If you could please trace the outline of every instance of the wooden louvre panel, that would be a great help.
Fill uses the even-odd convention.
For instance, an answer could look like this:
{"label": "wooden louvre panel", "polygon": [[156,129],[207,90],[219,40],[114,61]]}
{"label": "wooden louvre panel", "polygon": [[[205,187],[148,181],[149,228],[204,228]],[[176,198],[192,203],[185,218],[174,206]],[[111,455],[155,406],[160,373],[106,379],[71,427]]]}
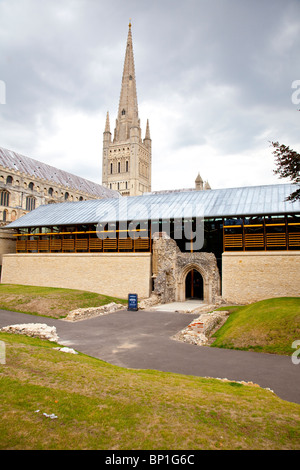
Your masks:
{"label": "wooden louvre panel", "polygon": [[292,232],[290,233],[289,234],[289,246],[300,246],[300,232]]}
{"label": "wooden louvre panel", "polygon": [[63,239],[62,247],[63,251],[73,251],[74,249],[74,239]]}
{"label": "wooden louvre panel", "polygon": [[134,240],[134,246],[135,250],[148,250],[149,248],[149,239],[145,239],[139,238]]}
{"label": "wooden louvre panel", "polygon": [[36,240],[27,240],[27,251],[37,251],[38,247],[38,241]]}
{"label": "wooden louvre panel", "polygon": [[77,239],[75,243],[76,251],[80,250],[87,251],[88,249],[88,239]]}
{"label": "wooden louvre panel", "polygon": [[286,246],[286,234],[284,233],[279,233],[277,234],[268,234],[266,235],[266,239],[267,247],[278,246]]}
{"label": "wooden louvre panel", "polygon": [[245,234],[244,243],[245,241],[245,247],[264,247],[264,235],[262,234]]}
{"label": "wooden louvre panel", "polygon": [[38,250],[41,251],[49,251],[49,240],[39,240],[38,243]]}
{"label": "wooden louvre panel", "polygon": [[132,250],[133,245],[133,241],[132,238],[128,238],[124,239],[119,239],[118,244],[119,250]]}
{"label": "wooden louvre panel", "polygon": [[54,239],[50,241],[50,250],[53,251],[60,251],[62,246],[61,241],[60,239]]}
{"label": "wooden louvre panel", "polygon": [[17,240],[16,245],[16,250],[17,252],[22,251],[26,251],[27,247],[26,246],[26,240]]}
{"label": "wooden louvre panel", "polygon": [[91,250],[95,250],[100,251],[102,248],[102,239],[98,238],[90,238],[89,243],[89,249]]}
{"label": "wooden louvre panel", "polygon": [[103,249],[106,250],[117,250],[117,239],[109,238],[107,238],[103,240]]}
{"label": "wooden louvre panel", "polygon": [[243,247],[243,243],[242,234],[232,234],[228,235],[224,235],[224,246],[229,248],[233,248],[237,247],[239,248]]}

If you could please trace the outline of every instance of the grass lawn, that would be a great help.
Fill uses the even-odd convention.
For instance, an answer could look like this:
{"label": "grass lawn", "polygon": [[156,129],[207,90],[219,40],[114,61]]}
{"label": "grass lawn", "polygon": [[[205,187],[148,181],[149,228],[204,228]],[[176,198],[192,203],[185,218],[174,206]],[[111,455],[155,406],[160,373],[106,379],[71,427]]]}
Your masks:
{"label": "grass lawn", "polygon": [[[122,369],[82,354],[74,355],[54,350],[56,344],[20,335],[0,333],[0,340],[6,344],[6,364],[0,365],[0,449],[88,449],[133,450],[148,449],[152,450],[243,449],[300,449],[300,405],[286,402],[267,390],[237,383],[154,371],[141,371]],[[57,419],[46,418],[43,413],[56,415]]]}
{"label": "grass lawn", "polygon": [[286,297],[284,298],[276,298],[265,300],[241,307],[223,307],[231,312],[227,321],[214,335],[215,340],[211,346],[218,347],[249,350],[260,352],[290,355],[296,350],[291,348],[293,342],[300,339],[300,297]]}
{"label": "grass lawn", "polygon": [[126,304],[127,300],[110,297],[95,293],[78,290],[55,288],[4,284],[0,284],[0,309],[15,311],[56,318],[64,318],[69,312],[78,308],[97,307],[112,302],[122,303]]}

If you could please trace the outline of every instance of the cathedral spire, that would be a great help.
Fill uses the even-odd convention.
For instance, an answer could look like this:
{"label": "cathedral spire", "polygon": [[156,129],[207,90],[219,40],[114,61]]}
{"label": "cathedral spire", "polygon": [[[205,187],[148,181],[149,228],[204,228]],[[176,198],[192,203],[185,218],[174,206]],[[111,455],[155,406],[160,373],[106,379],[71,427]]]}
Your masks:
{"label": "cathedral spire", "polygon": [[119,105],[113,139],[110,131],[109,116],[107,112],[105,128],[103,135],[102,184],[112,189],[116,189],[122,196],[135,196],[151,191],[152,145],[150,134],[149,122],[147,121],[146,131],[144,140],[142,137],[138,108],[133,48],[131,25],[131,20],[129,24],[121,88],[119,99]]}
{"label": "cathedral spire", "polygon": [[118,116],[116,123],[116,129],[115,136],[118,141],[125,141],[129,139],[130,135],[130,127],[133,125],[139,124],[137,96],[135,72],[131,26],[131,21],[129,27],[126,48],[120,97],[119,103]]}

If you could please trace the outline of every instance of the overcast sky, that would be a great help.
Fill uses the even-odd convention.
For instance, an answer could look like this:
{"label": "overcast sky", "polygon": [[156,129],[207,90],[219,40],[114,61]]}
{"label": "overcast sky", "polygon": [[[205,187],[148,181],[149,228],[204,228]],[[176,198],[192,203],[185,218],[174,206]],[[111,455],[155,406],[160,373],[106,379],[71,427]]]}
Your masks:
{"label": "overcast sky", "polygon": [[131,17],[139,110],[143,137],[148,117],[152,142],[152,190],[192,188],[198,172],[214,188],[285,182],[273,174],[274,162],[270,141],[277,141],[300,151],[300,20],[300,0],[14,0],[0,0],[0,81],[6,85],[5,104],[0,104],[0,146],[4,147],[100,183],[102,179],[102,143],[106,112],[110,113],[111,133],[115,127],[129,22]]}

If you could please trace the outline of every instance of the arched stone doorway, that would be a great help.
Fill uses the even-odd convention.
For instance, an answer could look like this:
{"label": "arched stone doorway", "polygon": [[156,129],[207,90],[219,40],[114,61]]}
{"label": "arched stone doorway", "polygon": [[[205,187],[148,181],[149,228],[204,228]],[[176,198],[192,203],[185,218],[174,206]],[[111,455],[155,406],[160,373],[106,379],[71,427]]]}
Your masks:
{"label": "arched stone doorway", "polygon": [[[181,267],[178,271],[176,301],[184,301],[190,298],[198,298],[202,300],[206,303],[212,303],[214,287],[214,280],[211,274],[210,266],[203,262],[203,258],[198,260],[194,258],[184,256],[180,261]],[[192,296],[189,297],[189,283],[192,279],[193,281],[194,292],[192,292],[192,286],[190,286]],[[200,285],[196,287],[196,281],[198,280]]]}
{"label": "arched stone doorway", "polygon": [[186,300],[191,299],[203,300],[203,280],[202,276],[199,271],[195,269],[191,269],[187,274],[186,276],[185,283],[185,296]]}
{"label": "arched stone doorway", "polygon": [[189,276],[192,276],[191,271],[197,277],[202,285],[198,294],[204,303],[215,304],[220,298],[220,277],[216,258],[214,254],[205,252],[182,253],[177,246],[176,242],[165,234],[153,234],[153,243],[152,274],[154,282],[154,288],[153,293],[160,303],[165,303],[179,301],[185,301],[187,296],[186,288],[190,281]]}

